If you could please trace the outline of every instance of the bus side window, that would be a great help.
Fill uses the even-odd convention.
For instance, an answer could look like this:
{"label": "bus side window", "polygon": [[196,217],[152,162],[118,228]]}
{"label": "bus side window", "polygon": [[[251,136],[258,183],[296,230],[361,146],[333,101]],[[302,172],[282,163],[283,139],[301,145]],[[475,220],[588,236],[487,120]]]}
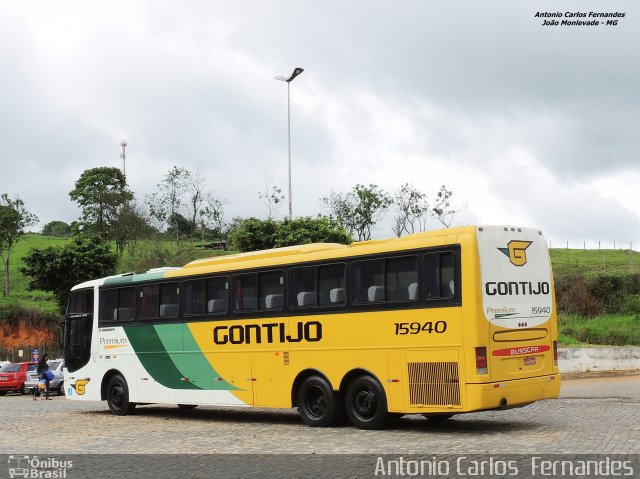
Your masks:
{"label": "bus side window", "polygon": [[452,298],[455,296],[455,287],[454,254],[450,252],[442,253],[440,262],[441,272],[441,297]]}
{"label": "bus side window", "polygon": [[158,317],[159,307],[159,285],[146,285],[139,288],[138,309],[139,317],[142,319],[154,319]]}
{"label": "bus side window", "polygon": [[355,303],[361,303],[381,302],[385,301],[384,274],[384,260],[373,260],[371,261],[365,261],[354,263],[355,291]]}
{"label": "bus side window", "polygon": [[418,298],[419,285],[418,270],[418,262],[416,256],[408,256],[406,257],[394,258],[386,260],[385,271],[385,279],[386,297],[387,301],[416,301]]}
{"label": "bus side window", "polygon": [[318,302],[319,306],[342,306],[346,304],[345,264],[334,264],[332,265],[320,266],[318,269]]}
{"label": "bus side window", "polygon": [[205,280],[198,280],[194,281],[185,281],[183,284],[183,289],[184,303],[183,307],[185,315],[194,316],[204,315],[205,311],[206,285]]}
{"label": "bus side window", "polygon": [[234,291],[234,310],[239,311],[257,311],[257,299],[258,295],[257,280],[257,274],[252,274],[250,275],[238,276],[233,279]]}
{"label": "bus side window", "polygon": [[135,287],[126,287],[124,288],[118,288],[118,295],[117,320],[126,321],[135,319]]}
{"label": "bus side window", "polygon": [[310,268],[300,268],[291,270],[289,277],[290,292],[290,307],[316,307],[318,303],[317,298],[317,286],[316,282],[317,268],[312,267]]}
{"label": "bus side window", "polygon": [[207,302],[207,313],[219,315],[226,314],[228,311],[228,283],[226,277],[221,277],[217,278],[214,278],[207,280],[207,292],[206,296]]}
{"label": "bus side window", "polygon": [[175,282],[170,283],[164,283],[160,285],[160,293],[159,316],[161,318],[176,319],[179,315],[179,283]]}
{"label": "bus side window", "polygon": [[104,290],[100,292],[100,315],[99,319],[102,321],[112,321],[117,320],[118,294],[118,289],[111,289],[109,290]]}
{"label": "bus side window", "polygon": [[284,286],[283,273],[280,271],[276,271],[272,272],[259,273],[259,310],[283,310]]}
{"label": "bus side window", "polygon": [[455,273],[454,269],[455,259],[453,252],[444,252],[442,253],[430,253],[425,255],[426,299],[430,300],[437,299],[450,299],[454,297],[455,291]]}

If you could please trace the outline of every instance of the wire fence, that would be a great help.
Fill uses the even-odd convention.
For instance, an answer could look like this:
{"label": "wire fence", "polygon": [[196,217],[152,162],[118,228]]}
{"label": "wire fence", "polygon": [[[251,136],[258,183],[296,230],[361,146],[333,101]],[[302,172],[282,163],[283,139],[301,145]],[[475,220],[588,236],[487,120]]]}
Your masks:
{"label": "wire fence", "polygon": [[583,272],[588,270],[610,272],[640,272],[640,253],[633,251],[633,242],[620,242],[612,241],[608,242],[594,241],[572,242],[566,241],[558,244],[549,243],[554,273],[566,273]]}
{"label": "wire fence", "polygon": [[594,250],[598,250],[633,251],[633,242],[603,241],[568,241],[568,240],[559,242],[557,241],[553,242],[550,240],[548,244],[549,249],[571,249]]}

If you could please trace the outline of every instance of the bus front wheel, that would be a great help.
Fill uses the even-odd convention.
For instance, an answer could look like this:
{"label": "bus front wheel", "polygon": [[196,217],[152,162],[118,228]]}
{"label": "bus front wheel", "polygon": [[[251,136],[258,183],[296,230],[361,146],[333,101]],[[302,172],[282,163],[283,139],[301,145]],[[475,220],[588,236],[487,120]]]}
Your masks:
{"label": "bus front wheel", "polygon": [[297,399],[298,411],[305,423],[310,426],[315,427],[325,427],[333,425],[339,421],[343,407],[338,395],[332,389],[327,380],[320,376],[310,376],[304,380],[300,386]]}
{"label": "bus front wheel", "polygon": [[133,413],[135,408],[136,404],[129,401],[129,393],[126,380],[121,375],[117,374],[109,379],[107,387],[107,403],[112,413],[116,415],[128,415]]}
{"label": "bus front wheel", "polygon": [[369,376],[360,376],[351,382],[348,387],[346,393],[346,412],[351,423],[355,426],[361,429],[382,429],[385,425],[388,418],[387,413],[387,402],[385,393],[381,385],[373,378]]}

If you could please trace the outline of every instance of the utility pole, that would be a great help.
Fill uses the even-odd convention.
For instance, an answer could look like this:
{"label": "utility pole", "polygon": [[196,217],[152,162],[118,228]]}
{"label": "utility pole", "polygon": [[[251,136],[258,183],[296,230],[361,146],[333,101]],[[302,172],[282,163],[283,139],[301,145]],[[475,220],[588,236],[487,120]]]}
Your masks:
{"label": "utility pole", "polygon": [[120,144],[122,148],[121,152],[120,157],[122,160],[122,172],[125,177],[126,175],[126,152],[127,142],[123,139],[121,143]]}

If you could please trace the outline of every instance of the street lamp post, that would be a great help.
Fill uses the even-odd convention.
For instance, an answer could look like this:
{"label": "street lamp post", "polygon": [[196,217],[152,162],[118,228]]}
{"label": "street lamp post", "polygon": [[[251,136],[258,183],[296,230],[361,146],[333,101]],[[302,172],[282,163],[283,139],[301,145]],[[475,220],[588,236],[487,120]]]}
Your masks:
{"label": "street lamp post", "polygon": [[273,78],[287,83],[287,94],[288,116],[288,198],[289,216],[289,220],[292,220],[292,192],[291,169],[291,150],[290,105],[290,83],[305,70],[297,66],[289,77],[279,76]]}

